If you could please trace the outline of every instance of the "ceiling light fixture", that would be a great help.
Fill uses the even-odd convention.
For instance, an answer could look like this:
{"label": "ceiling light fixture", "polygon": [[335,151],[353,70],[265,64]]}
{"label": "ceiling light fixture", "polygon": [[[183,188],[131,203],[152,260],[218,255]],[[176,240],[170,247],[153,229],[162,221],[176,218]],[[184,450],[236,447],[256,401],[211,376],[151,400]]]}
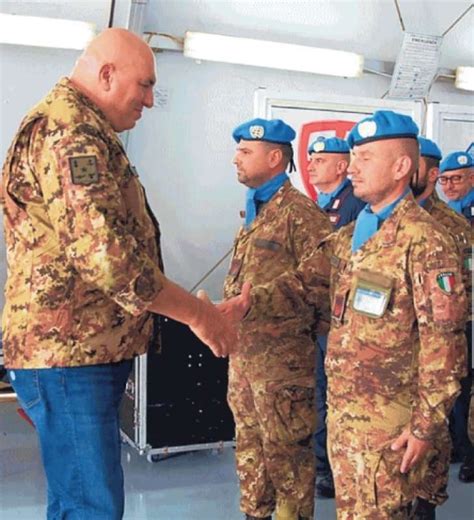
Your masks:
{"label": "ceiling light fixture", "polygon": [[456,68],[455,81],[455,86],[460,89],[471,91],[474,91],[474,67],[466,66],[460,66]]}
{"label": "ceiling light fixture", "polygon": [[349,52],[292,44],[195,32],[188,31],[185,35],[183,52],[184,56],[196,59],[264,67],[287,70],[346,77],[358,77],[362,75],[364,63],[363,56]]}
{"label": "ceiling light fixture", "polygon": [[79,21],[51,18],[25,16],[0,13],[0,43],[33,46],[82,50],[92,39],[95,35],[95,25],[90,23]]}

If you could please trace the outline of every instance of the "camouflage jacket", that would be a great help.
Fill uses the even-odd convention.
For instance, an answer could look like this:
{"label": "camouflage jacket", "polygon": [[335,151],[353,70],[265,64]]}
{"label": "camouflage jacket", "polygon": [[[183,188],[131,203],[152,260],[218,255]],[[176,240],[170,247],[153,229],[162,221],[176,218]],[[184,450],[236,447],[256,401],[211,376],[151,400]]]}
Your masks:
{"label": "camouflage jacket", "polygon": [[466,292],[468,299],[468,319],[472,319],[472,229],[468,220],[449,207],[446,203],[442,201],[434,191],[422,206],[434,219],[437,222],[450,233],[456,244],[463,264],[463,276]]}
{"label": "camouflage jacket", "polygon": [[[242,227],[237,234],[229,272],[225,280],[224,293],[226,298],[239,294],[244,280],[252,284],[250,312],[241,324],[239,354],[250,357],[263,355],[268,362],[270,356],[280,356],[278,362],[292,362],[281,356],[284,345],[307,341],[315,327],[327,332],[329,317],[329,261],[316,247],[333,229],[326,214],[310,200],[287,182],[260,211],[248,230]],[[313,359],[303,361],[307,364],[313,363]],[[295,360],[296,365],[302,361]]]}
{"label": "camouflage jacket", "polygon": [[464,332],[466,313],[466,298],[462,281],[460,258],[452,240],[414,200],[411,194],[402,200],[377,232],[355,254],[350,250],[355,223],[342,228],[329,237],[321,246],[331,257],[331,280],[332,312],[326,364],[329,408],[345,419],[347,427],[381,438],[398,435],[408,423],[413,434],[422,439],[431,439],[447,420],[447,416],[460,387],[459,382],[466,364],[466,342]]}
{"label": "camouflage jacket", "polygon": [[101,111],[65,78],[24,118],[8,152],[3,171],[4,221],[8,265],[5,307],[3,313],[3,342],[6,366],[13,368],[34,368],[84,365],[115,362],[144,352],[150,339],[153,321],[146,308],[162,288],[163,275],[159,267],[159,231],[147,207],[144,191],[123,149],[118,137]]}

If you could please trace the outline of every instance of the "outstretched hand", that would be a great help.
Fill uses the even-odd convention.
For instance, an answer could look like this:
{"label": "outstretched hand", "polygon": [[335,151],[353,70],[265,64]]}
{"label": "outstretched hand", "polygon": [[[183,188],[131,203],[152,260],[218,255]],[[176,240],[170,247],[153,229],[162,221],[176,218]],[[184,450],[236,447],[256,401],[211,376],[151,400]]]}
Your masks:
{"label": "outstretched hand", "polygon": [[241,294],[215,306],[210,300],[205,291],[202,290],[198,291],[197,296],[201,303],[199,311],[199,316],[195,323],[189,327],[199,339],[208,346],[217,357],[225,357],[230,354],[236,349],[237,343],[237,326],[239,321],[245,316],[250,306],[250,284],[247,283],[243,286]]}
{"label": "outstretched hand", "polygon": [[243,282],[242,291],[239,295],[217,304],[217,308],[222,314],[230,319],[233,323],[238,324],[245,316],[249,310],[251,302],[250,292],[251,286],[250,282]]}

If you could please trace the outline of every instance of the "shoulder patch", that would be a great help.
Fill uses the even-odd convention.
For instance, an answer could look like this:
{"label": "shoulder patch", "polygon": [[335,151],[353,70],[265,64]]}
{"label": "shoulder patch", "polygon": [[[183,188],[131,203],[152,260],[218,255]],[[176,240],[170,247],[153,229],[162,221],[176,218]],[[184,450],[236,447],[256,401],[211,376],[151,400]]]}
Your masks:
{"label": "shoulder patch", "polygon": [[442,272],[437,275],[436,280],[439,288],[446,294],[450,294],[454,292],[455,282],[455,277],[453,272]]}
{"label": "shoulder patch", "polygon": [[77,156],[69,158],[69,165],[73,184],[85,186],[95,184],[99,181],[99,175],[97,167],[97,157],[92,155],[90,156]]}

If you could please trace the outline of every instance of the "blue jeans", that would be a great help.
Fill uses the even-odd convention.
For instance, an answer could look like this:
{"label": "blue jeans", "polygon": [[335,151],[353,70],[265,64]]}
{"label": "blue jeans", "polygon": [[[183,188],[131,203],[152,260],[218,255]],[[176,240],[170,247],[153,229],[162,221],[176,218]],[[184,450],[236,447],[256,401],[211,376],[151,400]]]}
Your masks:
{"label": "blue jeans", "polygon": [[327,405],[327,380],[324,368],[324,364],[327,348],[327,336],[319,336],[318,334],[316,344],[316,405],[317,427],[315,433],[315,445],[316,465],[317,473],[320,475],[329,473],[331,470],[327,453],[327,431],[326,427]]}
{"label": "blue jeans", "polygon": [[118,363],[77,367],[9,370],[9,376],[20,403],[34,424],[37,432],[48,486],[48,499],[47,520],[117,520],[122,518],[124,507],[123,472],[121,465],[121,449],[119,429],[119,406],[133,362],[129,360]]}

